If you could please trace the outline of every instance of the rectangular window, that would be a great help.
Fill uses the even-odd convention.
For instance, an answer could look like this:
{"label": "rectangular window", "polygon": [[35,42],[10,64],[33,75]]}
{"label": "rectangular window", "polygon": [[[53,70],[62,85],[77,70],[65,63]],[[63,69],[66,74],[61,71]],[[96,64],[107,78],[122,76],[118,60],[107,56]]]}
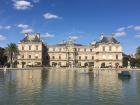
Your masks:
{"label": "rectangular window", "polygon": [[36,50],[38,50],[38,45],[36,45]]}
{"label": "rectangular window", "polygon": [[116,55],[116,60],[118,60],[118,55]]}
{"label": "rectangular window", "polygon": [[24,46],[22,46],[22,50],[24,50]]}
{"label": "rectangular window", "polygon": [[29,50],[31,50],[31,46],[29,46]]}
{"label": "rectangular window", "polygon": [[52,59],[55,59],[55,56],[52,56]]}
{"label": "rectangular window", "polygon": [[86,53],[86,48],[84,50]]}
{"label": "rectangular window", "polygon": [[74,47],[73,51],[77,51],[76,47],[75,49]]}
{"label": "rectangular window", "polygon": [[78,48],[78,51],[80,51],[80,48]]}
{"label": "rectangular window", "polygon": [[103,59],[107,58],[105,57],[107,56],[103,55]]}
{"label": "rectangular window", "polygon": [[92,60],[94,60],[94,56],[92,56]]}
{"label": "rectangular window", "polygon": [[59,48],[59,51],[61,51],[61,48]]}
{"label": "rectangular window", "polygon": [[85,60],[87,60],[87,56],[85,56]]}
{"label": "rectangular window", "polygon": [[109,59],[112,59],[112,55],[109,55]]}
{"label": "rectangular window", "polygon": [[113,50],[112,49],[110,45],[109,47],[109,51]]}
{"label": "rectangular window", "polygon": [[92,49],[90,49],[90,52],[92,52]]}
{"label": "rectangular window", "polygon": [[116,46],[116,51],[118,51],[118,46]]}
{"label": "rectangular window", "polygon": [[79,56],[79,60],[81,60],[81,56]]}
{"label": "rectangular window", "polygon": [[38,59],[38,54],[35,54],[35,59]]}
{"label": "rectangular window", "polygon": [[55,48],[53,48],[53,51],[55,51]]}
{"label": "rectangular window", "polygon": [[78,62],[78,65],[81,66],[81,62]]}
{"label": "rectangular window", "polygon": [[31,59],[31,55],[29,55],[29,59]]}
{"label": "rectangular window", "polygon": [[102,50],[105,51],[105,46],[104,47],[103,45]]}
{"label": "rectangular window", "polygon": [[61,62],[59,62],[58,65],[61,66]]}
{"label": "rectangular window", "polygon": [[24,58],[24,55],[22,55],[22,58]]}
{"label": "rectangular window", "polygon": [[61,59],[61,56],[59,56],[59,59]]}

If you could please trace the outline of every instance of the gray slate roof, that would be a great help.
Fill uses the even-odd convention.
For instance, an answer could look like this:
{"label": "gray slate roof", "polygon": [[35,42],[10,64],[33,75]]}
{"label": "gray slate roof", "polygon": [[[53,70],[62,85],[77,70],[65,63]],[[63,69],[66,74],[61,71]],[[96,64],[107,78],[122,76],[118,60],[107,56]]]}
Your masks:
{"label": "gray slate roof", "polygon": [[19,42],[42,42],[42,41],[36,34],[34,37],[30,38],[30,36],[26,36]]}
{"label": "gray slate roof", "polygon": [[102,36],[102,39],[97,43],[107,43],[111,44],[109,43],[119,44],[121,42],[118,42],[115,38],[111,36],[112,37]]}

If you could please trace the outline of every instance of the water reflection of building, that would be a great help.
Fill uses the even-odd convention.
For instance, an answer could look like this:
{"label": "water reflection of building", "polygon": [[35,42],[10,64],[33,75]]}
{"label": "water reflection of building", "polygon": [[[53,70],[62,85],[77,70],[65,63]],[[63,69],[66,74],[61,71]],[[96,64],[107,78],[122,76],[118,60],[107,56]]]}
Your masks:
{"label": "water reflection of building", "polygon": [[40,70],[20,70],[16,72],[16,77],[17,87],[20,88],[21,88],[26,91],[29,90],[36,91],[37,88],[37,92],[39,88],[41,88],[42,75],[42,71]]}

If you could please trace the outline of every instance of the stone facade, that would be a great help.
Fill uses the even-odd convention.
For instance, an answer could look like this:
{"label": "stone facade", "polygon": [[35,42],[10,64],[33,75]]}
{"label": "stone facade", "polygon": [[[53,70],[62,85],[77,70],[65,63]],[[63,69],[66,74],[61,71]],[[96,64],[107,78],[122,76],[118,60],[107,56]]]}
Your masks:
{"label": "stone facade", "polygon": [[19,54],[17,59],[18,63],[17,67],[22,68],[30,66],[47,66],[48,61],[47,58],[48,60],[47,55],[47,48],[45,44],[40,38],[40,35],[39,34],[33,35],[25,34],[25,38],[18,43]]}
{"label": "stone facade", "polygon": [[26,34],[25,38],[18,43],[19,52],[18,61],[18,67],[37,66],[42,66],[61,67],[81,67],[92,66],[96,68],[105,67],[117,67],[122,66],[122,47],[120,43],[112,36],[108,37],[103,35],[100,36],[100,40],[91,42],[89,45],[85,45],[77,44],[72,40],[70,39],[59,44],[53,45],[48,45],[46,46],[42,41],[39,34],[34,35],[30,35]]}
{"label": "stone facade", "polygon": [[96,42],[97,41],[93,41],[90,45],[85,45],[75,44],[72,40],[68,40],[60,44],[54,45],[49,45],[48,48],[48,53],[50,60],[50,66],[64,66],[62,67],[71,66],[80,67],[93,66],[98,68],[99,67],[117,67],[122,66],[122,49],[121,45],[113,36],[109,37],[108,37],[101,35],[100,40]]}

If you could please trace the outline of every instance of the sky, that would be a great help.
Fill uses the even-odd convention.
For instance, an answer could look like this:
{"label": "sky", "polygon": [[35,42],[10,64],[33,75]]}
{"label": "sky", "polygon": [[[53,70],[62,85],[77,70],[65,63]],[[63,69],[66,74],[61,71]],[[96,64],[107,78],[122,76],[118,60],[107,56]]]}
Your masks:
{"label": "sky", "polygon": [[42,38],[46,43],[51,44],[55,44],[59,43],[64,40],[70,38],[76,41],[77,43],[86,45],[90,43],[90,42],[94,40],[98,40],[102,32],[106,36],[111,36],[113,32],[115,37],[121,44],[123,48],[123,53],[130,54],[134,53],[137,47],[140,46],[140,0],[0,0],[0,47],[5,47],[12,42],[17,43],[24,38],[24,33],[28,33],[32,34],[36,33],[40,33]]}

